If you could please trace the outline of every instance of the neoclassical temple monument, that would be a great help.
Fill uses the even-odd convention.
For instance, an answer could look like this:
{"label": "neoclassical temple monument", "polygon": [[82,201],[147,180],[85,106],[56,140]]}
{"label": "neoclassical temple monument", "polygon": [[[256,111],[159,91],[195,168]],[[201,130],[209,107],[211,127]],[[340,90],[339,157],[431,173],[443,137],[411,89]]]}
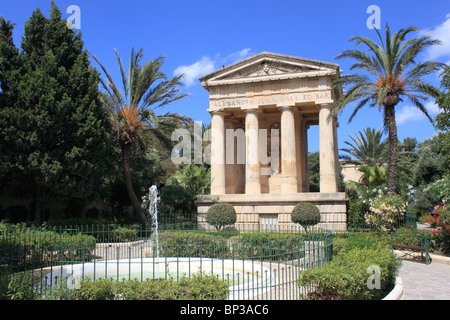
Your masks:
{"label": "neoclassical temple monument", "polygon": [[[209,111],[212,116],[211,127],[211,195],[198,196],[199,228],[211,228],[205,221],[207,209],[215,202],[227,202],[233,205],[237,213],[236,229],[290,229],[294,226],[291,220],[292,209],[299,202],[306,201],[315,203],[321,211],[321,226],[337,231],[346,229],[346,193],[338,192],[339,182],[337,135],[337,118],[329,116],[334,102],[342,92],[331,88],[332,81],[340,76],[339,65],[331,63],[266,52],[262,52],[201,77],[200,81],[210,95]],[[313,125],[319,125],[320,145],[320,192],[310,192],[307,159],[308,150],[307,141],[308,128]]]}

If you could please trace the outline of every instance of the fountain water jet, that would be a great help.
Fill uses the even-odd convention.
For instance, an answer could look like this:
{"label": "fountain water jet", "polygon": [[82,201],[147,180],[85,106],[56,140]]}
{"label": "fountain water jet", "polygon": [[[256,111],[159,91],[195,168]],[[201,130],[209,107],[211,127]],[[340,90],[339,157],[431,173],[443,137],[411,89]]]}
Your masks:
{"label": "fountain water jet", "polygon": [[155,241],[156,245],[156,250],[157,258],[159,258],[159,245],[158,224],[158,214],[157,203],[158,191],[156,185],[154,185],[149,188],[149,216],[151,224],[151,239]]}

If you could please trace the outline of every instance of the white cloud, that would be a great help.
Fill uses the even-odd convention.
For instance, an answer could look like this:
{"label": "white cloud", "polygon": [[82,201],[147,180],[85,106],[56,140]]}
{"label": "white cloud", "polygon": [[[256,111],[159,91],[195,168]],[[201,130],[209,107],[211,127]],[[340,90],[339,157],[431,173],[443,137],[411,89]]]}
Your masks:
{"label": "white cloud", "polygon": [[184,74],[184,79],[186,86],[192,85],[199,76],[212,72],[215,68],[215,61],[214,61],[208,57],[204,56],[198,61],[190,65],[186,66],[187,65],[180,66],[175,69],[174,74]]}
{"label": "white cloud", "polygon": [[250,48],[246,48],[236,52],[229,55],[225,58],[225,61],[228,61],[228,63],[233,63],[245,58],[249,56],[250,54],[251,49]]}
{"label": "white cloud", "polygon": [[181,74],[181,73],[185,75],[184,80],[186,86],[190,86],[194,84],[199,77],[213,71],[218,68],[224,65],[230,64],[236,62],[249,56],[251,50],[250,48],[246,48],[228,55],[223,58],[222,59],[220,53],[215,55],[213,59],[209,57],[204,56],[198,61],[190,65],[185,65],[177,67],[174,71],[174,74]]}
{"label": "white cloud", "polygon": [[[415,121],[427,120],[428,119],[417,107],[408,105],[401,108],[398,112],[397,110],[396,119],[397,125],[399,125],[410,122]],[[429,114],[432,118],[437,115],[440,111],[438,105],[431,101],[430,101],[425,104],[425,107]]]}
{"label": "white cloud", "polygon": [[433,60],[438,58],[445,57],[450,58],[450,14],[447,14],[444,22],[433,29],[424,29],[419,33],[430,36],[434,39],[440,40],[442,44],[429,47],[428,52],[428,58]]}

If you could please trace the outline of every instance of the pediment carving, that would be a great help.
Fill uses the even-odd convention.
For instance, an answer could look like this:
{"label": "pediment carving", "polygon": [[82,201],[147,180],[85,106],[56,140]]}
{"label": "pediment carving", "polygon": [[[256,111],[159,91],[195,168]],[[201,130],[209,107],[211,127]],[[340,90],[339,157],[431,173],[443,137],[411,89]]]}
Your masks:
{"label": "pediment carving", "polygon": [[285,64],[275,63],[269,61],[265,61],[259,65],[250,67],[233,73],[229,75],[225,76],[219,79],[231,79],[242,78],[257,77],[275,75],[279,74],[298,73],[312,71],[314,71],[314,69],[302,66],[289,65]]}
{"label": "pediment carving", "polygon": [[263,52],[219,69],[203,76],[199,78],[203,86],[206,88],[223,85],[242,83],[253,83],[265,81],[282,80],[311,77],[329,77],[334,78],[339,76],[340,72],[337,64],[315,60],[267,52]]}

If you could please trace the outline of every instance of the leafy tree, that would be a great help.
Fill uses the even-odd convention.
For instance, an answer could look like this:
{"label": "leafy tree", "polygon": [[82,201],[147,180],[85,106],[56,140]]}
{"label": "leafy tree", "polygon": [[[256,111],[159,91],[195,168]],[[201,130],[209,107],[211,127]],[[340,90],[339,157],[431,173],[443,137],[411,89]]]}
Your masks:
{"label": "leafy tree", "polygon": [[397,184],[397,189],[402,190],[406,190],[407,185],[414,185],[414,176],[416,169],[419,156],[417,152],[417,148],[418,144],[416,138],[405,138],[402,142],[398,144],[398,156],[397,165],[398,169]]}
{"label": "leafy tree", "polygon": [[422,101],[426,100],[429,96],[437,97],[440,91],[422,78],[440,69],[443,64],[431,61],[416,63],[417,56],[426,48],[439,43],[439,41],[433,40],[428,36],[423,36],[406,40],[406,36],[412,32],[417,32],[418,28],[412,27],[402,29],[392,35],[388,26],[386,26],[385,39],[377,32],[381,45],[366,37],[354,36],[351,40],[358,44],[365,44],[372,55],[356,49],[347,50],[338,55],[337,59],[353,59],[357,60],[350,69],[363,69],[366,74],[355,74],[345,75],[333,82],[333,87],[340,88],[347,85],[351,85],[336,103],[330,116],[334,116],[352,102],[359,101],[350,117],[349,122],[361,108],[367,104],[371,107],[376,107],[383,112],[384,126],[388,133],[389,152],[388,175],[388,192],[395,192],[397,172],[397,130],[395,118],[395,108],[402,98],[406,98],[432,121]]}
{"label": "leafy tree", "polygon": [[310,190],[312,192],[318,192],[320,188],[320,167],[319,152],[314,152],[312,153],[308,153],[308,171]]}
{"label": "leafy tree", "polygon": [[12,104],[14,100],[11,95],[14,93],[14,88],[13,84],[20,72],[20,64],[19,51],[14,44],[13,39],[13,32],[14,24],[9,21],[6,21],[4,17],[0,17],[0,105],[2,109]]}
{"label": "leafy tree", "polygon": [[442,164],[444,160],[444,155],[442,154],[438,144],[439,139],[438,136],[433,136],[432,138],[426,139],[421,143],[418,146],[417,150],[418,158],[415,165],[413,174],[414,182],[415,186],[425,185],[435,181],[441,179],[444,173],[442,169]]}
{"label": "leafy tree", "polygon": [[387,140],[382,140],[382,136],[383,134],[380,129],[376,130],[367,127],[363,132],[357,132],[356,137],[350,136],[353,143],[347,141],[343,142],[351,148],[345,148],[340,150],[350,154],[350,156],[345,156],[341,157],[349,162],[367,166],[381,166],[385,164],[387,159]]}
{"label": "leafy tree", "polygon": [[22,70],[22,61],[19,55],[19,49],[14,45],[13,38],[13,32],[14,24],[0,16],[0,142],[0,185],[4,184],[6,180],[10,180],[12,171],[16,171],[20,166],[17,162],[18,156],[16,145],[22,143],[21,139],[23,139],[18,129],[18,124],[24,112],[20,109],[16,108],[17,94],[17,86],[18,78]]}
{"label": "leafy tree", "polygon": [[211,178],[210,171],[207,167],[203,166],[199,166],[194,164],[191,164],[179,170],[175,173],[174,178],[180,185],[189,189],[193,191],[194,194],[209,194]]}
{"label": "leafy tree", "polygon": [[90,54],[100,66],[109,81],[100,80],[105,91],[102,96],[102,100],[108,111],[116,136],[115,138],[121,149],[121,161],[124,181],[129,198],[135,212],[142,223],[147,223],[143,210],[133,187],[130,164],[132,151],[138,140],[141,131],[150,130],[155,137],[162,139],[168,139],[164,129],[178,125],[182,122],[183,117],[176,114],[168,113],[159,116],[155,114],[155,109],[187,96],[181,93],[179,88],[182,84],[181,79],[183,75],[178,75],[169,80],[161,69],[166,59],[161,56],[141,64],[143,53],[142,49],[137,52],[132,48],[130,59],[128,74],[126,73],[119,55],[116,50],[116,57],[120,68],[123,91],[120,91],[107,70],[94,55]]}
{"label": "leafy tree", "polygon": [[67,28],[66,20],[61,18],[61,12],[52,1],[50,18],[46,18],[39,9],[35,10],[30,18],[26,21],[21,45],[22,51],[19,56],[21,60],[21,74],[14,79],[17,92],[15,105],[10,113],[17,116],[8,118],[7,128],[15,127],[16,132],[9,130],[3,131],[6,141],[16,141],[12,151],[16,156],[14,166],[34,185],[35,203],[34,223],[40,224],[44,197],[55,198],[60,202],[70,199],[81,204],[80,209],[88,201],[99,196],[98,192],[106,169],[109,150],[110,127],[98,96],[99,74],[90,66],[87,51],[83,49],[82,35]]}
{"label": "leafy tree", "polygon": [[435,120],[436,128],[441,131],[438,140],[438,144],[440,148],[444,158],[442,165],[442,169],[448,173],[450,173],[450,66],[446,66],[442,74],[441,87],[444,89],[436,100],[436,102],[441,110],[441,112],[436,116]]}

